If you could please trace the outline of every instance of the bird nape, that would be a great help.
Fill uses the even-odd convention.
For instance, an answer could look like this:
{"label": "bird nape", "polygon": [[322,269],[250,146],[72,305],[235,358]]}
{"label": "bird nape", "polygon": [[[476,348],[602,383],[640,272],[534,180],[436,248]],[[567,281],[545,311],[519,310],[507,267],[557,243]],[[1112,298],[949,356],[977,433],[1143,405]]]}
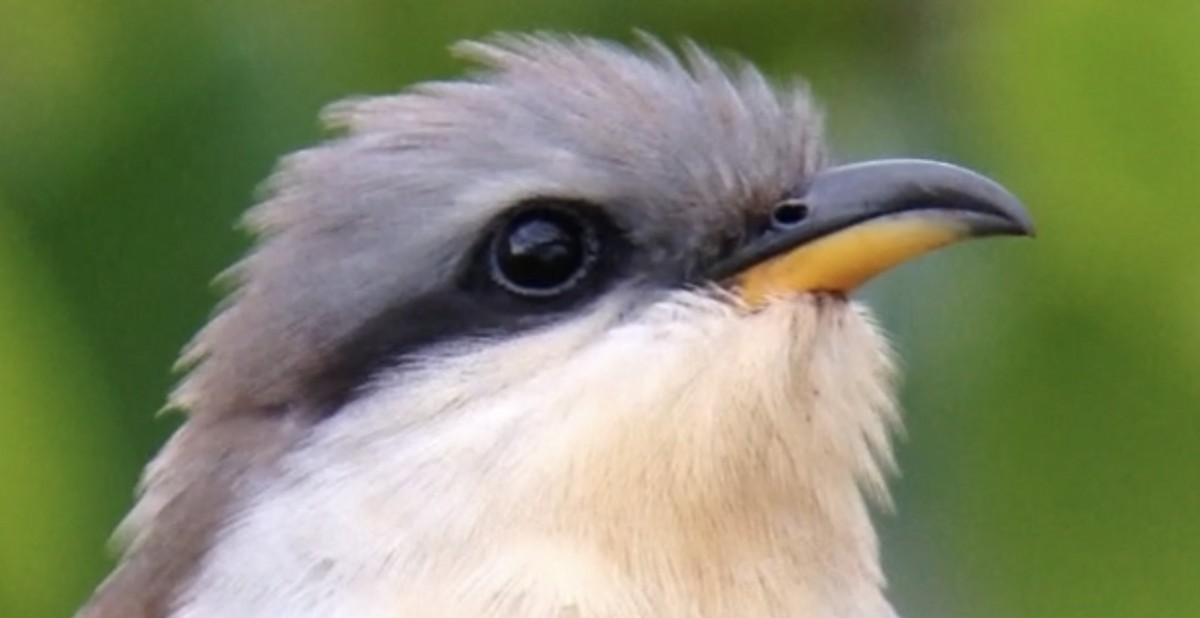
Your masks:
{"label": "bird nape", "polygon": [[139,501],[118,531],[124,559],[80,613],[87,618],[321,617],[893,617],[887,600],[867,503],[887,500],[891,432],[897,424],[889,349],[866,309],[846,295],[874,275],[934,248],[975,236],[1032,234],[1032,222],[1014,196],[983,176],[943,163],[900,159],[831,167],[825,154],[818,111],[801,85],[776,86],[746,62],[720,63],[692,44],[677,53],[649,38],[638,51],[584,37],[512,35],[458,45],[455,51],[483,67],[468,79],[420,84],[396,95],[342,101],[325,114],[341,136],[285,158],[270,182],[269,197],[246,216],[260,243],[228,276],[237,290],[184,353],[188,374],[170,400],[188,419],[146,470]]}

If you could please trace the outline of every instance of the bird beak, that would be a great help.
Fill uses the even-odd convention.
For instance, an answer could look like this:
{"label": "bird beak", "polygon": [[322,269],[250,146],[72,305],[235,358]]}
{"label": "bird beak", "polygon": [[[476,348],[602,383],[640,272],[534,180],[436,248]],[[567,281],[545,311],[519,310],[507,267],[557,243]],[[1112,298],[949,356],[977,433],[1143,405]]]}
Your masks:
{"label": "bird beak", "polygon": [[830,168],[816,175],[802,195],[780,202],[770,228],[716,267],[714,280],[721,281],[751,307],[759,307],[772,297],[818,291],[848,293],[882,272],[929,251],[969,238],[1002,235],[1034,236],[1033,221],[1018,199],[997,183],[974,172],[945,163],[917,160],[881,160]]}

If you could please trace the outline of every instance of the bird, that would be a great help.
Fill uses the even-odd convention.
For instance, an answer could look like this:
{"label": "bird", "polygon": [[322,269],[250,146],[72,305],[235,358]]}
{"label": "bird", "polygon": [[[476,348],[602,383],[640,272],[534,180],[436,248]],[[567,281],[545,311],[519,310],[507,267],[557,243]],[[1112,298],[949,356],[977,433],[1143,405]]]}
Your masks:
{"label": "bird", "polygon": [[772,80],[747,60],[645,35],[634,45],[560,33],[503,33],[453,46],[474,68],[461,78],[417,83],[395,94],[352,98],[328,106],[322,116],[336,135],[282,159],[243,222],[257,240],[245,257],[220,277],[229,294],[181,355],[182,379],[168,400],[186,419],[144,471],[137,502],[114,534],[124,555],[77,615],[82,618],[449,617],[666,618],[758,617],[879,618],[896,616],[887,594],[872,510],[888,506],[894,435],[900,426],[895,355],[872,312],[852,294],[876,275],[935,249],[977,237],[1034,235],[1033,221],[1019,199],[993,179],[950,163],[913,158],[837,163],[827,151],[822,109],[803,80]]}

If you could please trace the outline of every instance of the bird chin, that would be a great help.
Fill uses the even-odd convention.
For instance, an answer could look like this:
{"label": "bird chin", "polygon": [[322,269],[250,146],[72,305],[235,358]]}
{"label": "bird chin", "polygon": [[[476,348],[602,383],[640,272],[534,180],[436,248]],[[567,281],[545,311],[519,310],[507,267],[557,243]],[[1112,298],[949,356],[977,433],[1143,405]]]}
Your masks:
{"label": "bird chin", "polygon": [[852,301],[846,292],[835,290],[807,290],[773,295],[769,301],[758,306],[749,307],[751,313],[760,312],[774,305],[788,305],[794,307],[810,307],[818,311],[844,310]]}
{"label": "bird chin", "polygon": [[839,306],[843,306],[849,302],[848,294],[844,291],[836,290],[817,290],[801,293],[804,295],[811,297],[818,306],[834,305]]}

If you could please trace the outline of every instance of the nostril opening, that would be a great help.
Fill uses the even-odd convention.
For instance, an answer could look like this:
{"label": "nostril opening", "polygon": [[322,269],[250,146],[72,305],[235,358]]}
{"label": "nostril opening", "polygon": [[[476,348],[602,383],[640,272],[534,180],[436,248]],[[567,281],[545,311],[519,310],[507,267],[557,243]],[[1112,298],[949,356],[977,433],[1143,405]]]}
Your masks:
{"label": "nostril opening", "polygon": [[809,216],[809,208],[806,204],[799,200],[786,200],[776,205],[771,216],[773,226],[783,228],[788,228],[793,227],[803,222]]}

